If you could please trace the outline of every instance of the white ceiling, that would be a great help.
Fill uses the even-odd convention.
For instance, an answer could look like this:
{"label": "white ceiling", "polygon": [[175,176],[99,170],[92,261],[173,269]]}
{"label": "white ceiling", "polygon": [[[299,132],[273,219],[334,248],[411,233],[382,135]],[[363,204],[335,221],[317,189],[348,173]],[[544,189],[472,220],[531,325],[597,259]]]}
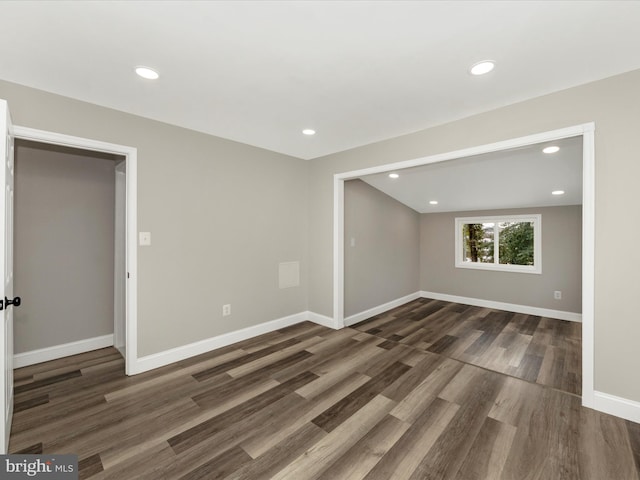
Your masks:
{"label": "white ceiling", "polygon": [[[396,179],[389,178],[388,173],[365,176],[361,179],[390,196],[421,213],[427,213],[568,205],[582,205],[582,137],[575,137],[553,142],[469,157],[396,171],[400,176]],[[560,146],[560,151],[553,154],[544,154],[541,149],[550,145]],[[558,196],[550,194],[556,190],[563,190],[566,194]],[[438,200],[438,205],[430,205],[429,200]]]}
{"label": "white ceiling", "polygon": [[[0,1],[0,78],[306,159],[401,135],[543,94],[640,68],[640,2],[634,1],[230,1]],[[498,62],[495,71],[483,77],[473,77],[466,72],[472,63],[489,58]],[[136,77],[132,69],[139,64],[158,69],[162,77],[154,83]],[[302,136],[302,128],[316,128],[316,137]]]}

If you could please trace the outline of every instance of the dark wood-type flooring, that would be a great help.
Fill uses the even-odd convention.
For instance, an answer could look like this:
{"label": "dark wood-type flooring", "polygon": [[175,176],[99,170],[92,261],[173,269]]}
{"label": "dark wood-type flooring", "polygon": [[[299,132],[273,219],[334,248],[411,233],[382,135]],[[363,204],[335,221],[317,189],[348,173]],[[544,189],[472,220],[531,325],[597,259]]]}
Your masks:
{"label": "dark wood-type flooring", "polygon": [[125,377],[122,357],[110,348],[15,370],[15,412],[10,445],[11,453],[76,453],[80,460],[80,478],[103,479],[369,479],[551,480],[555,479],[640,480],[640,425],[580,407],[580,324],[424,299],[417,300],[350,328],[337,331],[306,322],[136,376]]}

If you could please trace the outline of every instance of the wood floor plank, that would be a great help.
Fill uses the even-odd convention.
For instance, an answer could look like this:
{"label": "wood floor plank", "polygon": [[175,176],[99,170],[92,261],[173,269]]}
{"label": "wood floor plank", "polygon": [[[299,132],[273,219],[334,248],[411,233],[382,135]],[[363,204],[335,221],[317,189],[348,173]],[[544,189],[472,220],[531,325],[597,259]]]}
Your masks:
{"label": "wood floor plank", "polygon": [[345,363],[343,355],[335,357],[326,362],[321,362],[316,366],[308,371],[319,375],[319,379],[304,386],[298,389],[297,392],[304,397],[309,399],[313,398],[350,375],[354,372],[361,370],[360,366],[386,351],[370,343],[361,342],[362,347],[357,349],[354,353],[350,355],[350,361]]}
{"label": "wood floor plank", "polygon": [[315,478],[336,461],[343,453],[357,442],[383,418],[396,403],[385,397],[378,395],[343,423],[273,476],[272,480],[288,480],[293,478],[300,479],[305,478],[309,479]]}
{"label": "wood floor plank", "polygon": [[533,404],[537,399],[540,393],[539,388],[532,384],[519,379],[509,377],[504,380],[503,386],[487,416],[503,423],[517,427],[530,418]]}
{"label": "wood floor plank", "polygon": [[468,480],[475,480],[500,479],[514,437],[517,429],[516,427],[497,421],[489,417],[486,417],[477,437],[456,476]]}
{"label": "wood floor plank", "polygon": [[220,431],[230,425],[274,402],[303,385],[317,378],[313,373],[307,372],[289,381],[274,387],[222,413],[183,432],[168,439],[168,442],[177,454],[181,453],[207,438],[214,433]]}
{"label": "wood floor plank", "polygon": [[[524,480],[538,480],[559,478],[574,479],[580,478],[580,473],[576,468],[578,451],[573,431],[577,431],[577,427],[580,421],[579,415],[576,416],[576,408],[579,412],[579,400],[574,397],[549,389],[545,389],[537,394],[536,401],[531,403],[531,412],[522,419],[518,426],[510,452],[501,477],[505,480],[515,478],[520,478]],[[567,430],[568,422],[574,422],[576,426],[575,430]],[[568,440],[571,444],[563,445],[562,440]]]}
{"label": "wood floor plank", "polygon": [[243,467],[237,470],[226,478],[230,480],[252,480],[260,478],[270,478],[276,473],[280,471],[327,435],[324,430],[311,423],[304,423],[301,427],[290,435],[286,436],[280,441],[260,455],[255,457],[254,461],[246,463]]}
{"label": "wood floor plank", "polygon": [[633,455],[635,462],[637,473],[640,478],[640,424],[634,423],[635,422],[625,421],[629,436],[630,445]]}
{"label": "wood floor plank", "polygon": [[82,376],[81,370],[77,369],[71,371],[39,379],[27,384],[18,385],[14,388],[14,392],[17,397],[26,392],[29,392],[33,390],[41,389],[55,383],[62,382],[74,378]]}
{"label": "wood floor plank", "polygon": [[387,387],[405,374],[412,367],[410,367],[399,362],[395,362],[356,390],[333,405],[315,418],[310,421],[326,431],[330,432],[352,416],[352,415],[380,393]]}
{"label": "wood floor plank", "polygon": [[[123,458],[125,453],[130,454],[143,451],[149,440],[154,439],[166,438],[167,433],[176,425],[180,425],[191,420],[200,414],[200,409],[188,399],[182,399],[182,403],[172,403],[164,410],[157,410],[160,420],[154,421],[154,415],[146,415],[138,419],[131,419],[102,429],[93,436],[84,436],[85,443],[75,451],[99,451],[103,464],[107,467],[115,464]],[[98,448],[91,447],[98,444]]]}
{"label": "wood floor plank", "polygon": [[104,348],[76,355],[65,357],[47,362],[40,363],[28,366],[15,370],[15,376],[17,380],[27,377],[58,375],[58,374],[81,369],[85,366],[103,362],[115,358],[122,358],[117,350],[110,348]]}
{"label": "wood floor plank", "polygon": [[159,479],[166,478],[162,470],[162,466],[168,461],[173,461],[176,457],[174,452],[166,442],[163,442],[152,445],[150,448],[138,450],[135,455],[127,455],[109,465],[103,461],[104,470],[96,475],[90,476],[91,480],[122,480],[131,478],[138,480],[144,476]]}
{"label": "wood floor plank", "polygon": [[216,480],[225,478],[229,474],[240,468],[241,465],[251,460],[248,454],[239,447],[235,447],[199,466],[186,474],[179,477],[179,480]]}
{"label": "wood floor plank", "polygon": [[258,458],[270,449],[292,435],[328,408],[347,396],[370,380],[370,378],[358,372],[354,372],[350,375],[299,407],[295,411],[295,415],[291,415],[290,411],[284,411],[282,415],[274,416],[274,421],[264,423],[253,431],[251,437],[241,442],[242,447],[254,458]]}
{"label": "wood floor plank", "polygon": [[305,358],[313,354],[305,350],[313,345],[324,342],[321,337],[315,336],[301,341],[293,345],[259,358],[226,371],[227,374],[233,377],[239,377],[259,370],[271,366],[276,366],[276,370],[284,367],[283,361],[287,359],[294,358],[294,362]]}
{"label": "wood floor plank", "polygon": [[441,363],[422,382],[400,401],[391,413],[398,418],[409,423],[413,423],[420,414],[425,404],[432,402],[434,398],[438,396],[446,385],[457,376],[458,372],[463,368],[463,364],[450,359],[446,359]]}
{"label": "wood floor plank", "polygon": [[202,381],[215,376],[222,372],[226,372],[238,366],[250,363],[255,360],[279,351],[292,345],[300,343],[298,339],[292,338],[290,339],[264,347],[263,345],[257,350],[229,361],[193,374],[193,377],[199,381]]}
{"label": "wood floor plank", "polygon": [[403,480],[409,479],[426,454],[432,447],[440,436],[447,428],[449,424],[459,409],[459,406],[438,398],[434,397],[429,403],[425,404],[410,427],[400,439],[388,451],[364,478],[368,480],[388,479]]}
{"label": "wood floor plank", "polygon": [[401,401],[408,395],[430,375],[444,362],[445,358],[439,355],[430,354],[422,356],[420,361],[413,366],[408,372],[397,379],[383,390],[382,394],[391,399],[397,402]]}
{"label": "wood floor plank", "polygon": [[236,359],[245,355],[243,351],[238,349],[207,359],[203,358],[200,362],[190,365],[186,365],[182,368],[171,373],[159,377],[151,378],[143,382],[139,382],[117,390],[107,393],[104,397],[108,402],[112,402],[118,399],[130,396],[136,396],[144,391],[153,393],[156,386],[160,388],[166,388],[166,382],[173,379],[187,375],[191,375],[197,372],[215,367],[223,363]]}
{"label": "wood floor plank", "polygon": [[95,454],[88,457],[78,460],[78,468],[79,478],[82,479],[89,478],[103,471],[103,466],[99,454]]}
{"label": "wood floor plank", "polygon": [[115,467],[116,462],[126,462],[131,458],[141,455],[145,455],[147,451],[152,451],[162,445],[167,443],[167,439],[172,438],[178,435],[230,410],[279,385],[279,383],[272,380],[263,383],[251,390],[242,392],[237,395],[232,396],[221,401],[213,407],[200,413],[188,420],[176,425],[168,425],[169,429],[161,436],[157,436],[146,439],[137,446],[122,451],[116,446],[112,447],[116,449],[112,460],[105,457],[111,453],[109,449],[104,452],[102,458],[105,465],[111,461],[115,462],[110,467]]}
{"label": "wood floor plank", "polygon": [[[163,428],[163,422],[156,422],[150,426],[146,425],[155,418],[162,418],[164,425],[175,425],[194,417],[201,410],[188,398],[183,398],[176,402],[172,402],[152,412],[150,411],[145,414],[130,415],[122,418],[118,422],[100,421],[100,419],[92,419],[88,422],[89,428],[82,429],[81,433],[70,435],[61,435],[56,438],[51,438],[45,442],[46,448],[55,451],[70,451],[84,457],[96,454],[106,454],[110,450],[108,445],[118,445],[118,449],[133,447],[141,442],[147,436],[154,436],[158,428]],[[140,435],[141,431],[147,435]]]}
{"label": "wood floor plank", "polygon": [[[630,436],[625,436],[629,431],[627,426],[630,422],[588,409],[577,409],[581,429],[590,433],[580,436],[578,452],[580,456],[579,461],[580,478],[591,480],[606,478],[622,478],[636,480],[640,477],[637,466],[625,460],[631,456],[637,458],[637,454],[634,450],[634,445]],[[632,424],[632,428],[640,428],[639,424]]]}
{"label": "wood floor plank", "polygon": [[14,438],[19,436],[23,432],[29,431],[31,435],[44,425],[54,425],[69,422],[74,414],[80,417],[85,416],[90,409],[105,405],[106,401],[103,395],[90,393],[81,399],[70,402],[60,398],[35,407],[29,411],[19,411],[14,414],[11,433]]}
{"label": "wood floor plank", "polygon": [[359,480],[365,477],[381,458],[404,434],[409,429],[410,425],[388,414],[354,445],[349,449],[334,463],[320,475],[318,479],[329,480],[340,479]]}
{"label": "wood floor plank", "polygon": [[35,407],[49,403],[49,395],[45,393],[36,397],[32,397],[31,399],[20,402],[15,402],[13,410],[14,414],[27,410],[31,409]]}
{"label": "wood floor plank", "polygon": [[43,445],[40,441],[39,443],[20,449],[12,450],[13,453],[18,454],[31,454],[35,455],[42,454],[43,452]]}
{"label": "wood floor plank", "polygon": [[467,400],[461,404],[459,409],[449,423],[446,429],[438,438],[427,454],[416,468],[410,479],[415,480],[432,480],[453,479],[469,452],[500,389],[504,378],[497,374],[484,371],[471,382],[473,387],[469,389]]}

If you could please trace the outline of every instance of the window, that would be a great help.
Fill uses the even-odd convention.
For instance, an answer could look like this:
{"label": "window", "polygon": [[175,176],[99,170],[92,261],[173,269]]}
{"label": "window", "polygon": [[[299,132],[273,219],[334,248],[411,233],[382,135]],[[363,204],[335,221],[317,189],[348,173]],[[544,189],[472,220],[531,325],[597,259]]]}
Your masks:
{"label": "window", "polygon": [[492,270],[541,274],[541,215],[534,215],[497,216],[483,217],[464,217],[455,219],[455,267],[460,268],[485,269]]}

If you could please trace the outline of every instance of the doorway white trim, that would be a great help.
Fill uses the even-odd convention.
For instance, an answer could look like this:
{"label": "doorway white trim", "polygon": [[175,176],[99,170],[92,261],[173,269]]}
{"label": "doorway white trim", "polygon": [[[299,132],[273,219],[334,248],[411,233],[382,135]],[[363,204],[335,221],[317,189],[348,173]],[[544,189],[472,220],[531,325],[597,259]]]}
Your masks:
{"label": "doorway white trim", "polygon": [[125,146],[115,144],[20,126],[13,126],[14,137],[18,139],[82,149],[124,156],[126,164],[126,262],[129,277],[126,286],[126,334],[125,347],[126,351],[125,364],[126,375],[132,375],[138,373],[137,343],[137,221],[137,148]]}
{"label": "doorway white trim", "polygon": [[594,339],[595,335],[594,314],[595,268],[595,123],[588,123],[560,129],[440,154],[352,171],[334,174],[333,276],[333,316],[334,328],[341,328],[345,327],[344,316],[344,181],[362,176],[386,172],[494,152],[577,136],[583,136],[583,201],[582,224],[582,405],[595,409],[594,378]]}
{"label": "doorway white trim", "polygon": [[126,200],[127,196],[126,187],[126,161],[121,161],[115,165],[115,207],[114,264],[114,322],[113,345],[126,359],[126,294],[127,276],[126,253]]}

